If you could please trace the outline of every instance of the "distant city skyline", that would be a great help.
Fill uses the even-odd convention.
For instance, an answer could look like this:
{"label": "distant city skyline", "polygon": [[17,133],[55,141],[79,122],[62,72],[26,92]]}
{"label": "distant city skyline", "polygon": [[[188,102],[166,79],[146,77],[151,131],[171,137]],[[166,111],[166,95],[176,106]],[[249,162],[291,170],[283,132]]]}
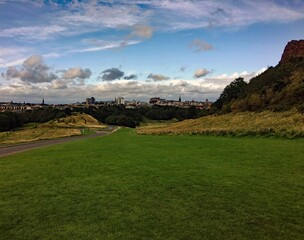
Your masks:
{"label": "distant city skyline", "polygon": [[224,87],[236,78],[242,77],[247,81],[262,72],[269,66],[276,66],[288,41],[304,38],[304,2],[297,0],[260,0],[256,1],[244,0],[180,0],[85,0],[81,1],[59,0],[18,0],[14,1],[0,0],[0,102],[40,102],[44,98],[47,103],[72,103],[81,102],[93,95],[97,101],[108,100],[120,96],[127,100],[133,99],[147,101],[153,97],[157,97],[176,100],[181,96],[183,100],[214,101],[218,98]]}

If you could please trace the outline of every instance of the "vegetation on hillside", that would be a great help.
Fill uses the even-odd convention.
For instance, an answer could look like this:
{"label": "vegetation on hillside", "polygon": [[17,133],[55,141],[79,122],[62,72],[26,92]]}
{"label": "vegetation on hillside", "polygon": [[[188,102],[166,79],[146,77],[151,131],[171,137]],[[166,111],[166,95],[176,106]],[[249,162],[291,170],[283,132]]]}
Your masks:
{"label": "vegetation on hillside", "polygon": [[237,79],[227,86],[213,106],[222,112],[227,113],[227,112],[254,111],[261,111],[268,110],[283,111],[290,110],[294,108],[303,113],[304,111],[304,58],[293,58],[288,62],[283,64],[279,64],[275,67],[270,67],[264,72],[258,76],[251,79],[248,84],[241,78]]}
{"label": "vegetation on hillside", "polygon": [[294,111],[284,112],[278,112],[264,111],[259,113],[249,112],[232,113],[219,115],[211,115],[200,118],[187,120],[164,126],[146,126],[139,128],[137,132],[141,134],[203,134],[233,136],[259,135],[264,136],[271,136],[293,138],[300,137],[304,137],[304,115]]}

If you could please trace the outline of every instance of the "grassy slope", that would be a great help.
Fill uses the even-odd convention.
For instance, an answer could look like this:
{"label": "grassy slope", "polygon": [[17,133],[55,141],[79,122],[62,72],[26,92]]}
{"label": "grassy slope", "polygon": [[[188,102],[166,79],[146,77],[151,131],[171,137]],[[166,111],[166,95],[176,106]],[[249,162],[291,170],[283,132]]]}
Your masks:
{"label": "grassy slope", "polygon": [[97,120],[93,117],[87,114],[77,114],[75,115],[67,116],[67,117],[56,120],[53,120],[43,124],[41,124],[41,127],[54,127],[73,128],[85,127],[88,128],[100,128],[105,126],[102,124]]}
{"label": "grassy slope", "polygon": [[142,134],[203,134],[226,135],[273,135],[287,137],[304,137],[304,115],[296,112],[275,112],[266,111],[259,113],[249,112],[233,113],[222,115],[201,117],[203,118],[186,120],[181,122],[171,124],[167,126],[145,127],[139,128],[138,132]]}
{"label": "grassy slope", "polygon": [[96,119],[89,115],[85,114],[78,114],[55,120],[53,120],[46,123],[40,124],[30,125],[24,128],[11,132],[4,132],[0,133],[0,144],[11,144],[31,142],[40,140],[49,139],[79,135],[81,135],[83,132],[82,128],[91,129],[99,129],[104,128],[105,125],[99,123]]}
{"label": "grassy slope", "polygon": [[0,239],[162,239],[302,239],[304,231],[304,185],[303,140],[269,139],[248,137],[240,138],[228,138],[208,136],[162,136],[136,135],[131,130],[123,129],[110,136],[54,146],[6,157],[0,159]]}

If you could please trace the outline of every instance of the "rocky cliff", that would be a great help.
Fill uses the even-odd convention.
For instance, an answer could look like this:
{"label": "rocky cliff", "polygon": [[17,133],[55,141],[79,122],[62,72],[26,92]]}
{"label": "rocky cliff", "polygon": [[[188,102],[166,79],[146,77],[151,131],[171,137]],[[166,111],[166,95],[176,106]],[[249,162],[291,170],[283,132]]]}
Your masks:
{"label": "rocky cliff", "polygon": [[285,48],[281,58],[280,64],[283,64],[288,62],[293,58],[304,57],[304,40],[293,40],[289,42],[288,43]]}

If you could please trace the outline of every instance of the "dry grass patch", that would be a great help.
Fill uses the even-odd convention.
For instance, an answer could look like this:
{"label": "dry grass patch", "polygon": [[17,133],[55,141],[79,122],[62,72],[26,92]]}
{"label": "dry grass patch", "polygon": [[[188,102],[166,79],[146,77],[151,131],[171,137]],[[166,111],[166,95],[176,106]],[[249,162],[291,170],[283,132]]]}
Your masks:
{"label": "dry grass patch", "polygon": [[81,135],[81,131],[80,129],[76,129],[54,128],[50,128],[36,127],[38,128],[30,129],[26,129],[18,131],[9,132],[5,132],[0,134],[0,144],[10,144],[23,143],[36,141],[41,140],[53,139],[58,138],[73,136],[77,135]]}

